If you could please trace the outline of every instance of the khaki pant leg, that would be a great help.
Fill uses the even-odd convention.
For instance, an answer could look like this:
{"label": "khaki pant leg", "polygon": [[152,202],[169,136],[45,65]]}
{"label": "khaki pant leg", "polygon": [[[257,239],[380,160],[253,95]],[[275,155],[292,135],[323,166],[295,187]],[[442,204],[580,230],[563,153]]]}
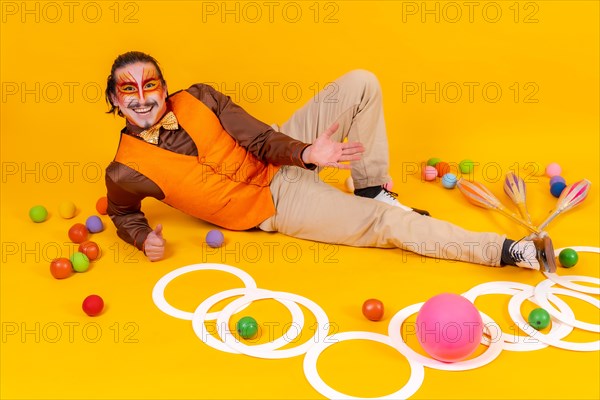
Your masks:
{"label": "khaki pant leg", "polygon": [[344,193],[323,182],[313,172],[296,167],[284,166],[275,176],[271,184],[271,189],[276,208],[276,214],[259,225],[260,229],[267,231],[277,231],[293,237],[335,244],[341,244],[359,247],[401,248],[426,256],[457,260],[495,266],[500,265],[501,251],[505,237],[494,233],[481,233],[469,231],[447,222],[410,212],[376,201]]}
{"label": "khaki pant leg", "polygon": [[362,159],[351,163],[351,170],[354,186],[358,189],[373,186],[378,186],[390,181],[389,170],[389,153],[386,129],[383,112],[381,88],[375,74],[365,70],[354,70],[337,79],[324,89],[297,111],[279,128],[275,123],[273,127],[290,136],[307,143],[312,143],[319,135],[337,121],[340,125],[337,132],[332,138],[341,142],[346,139],[363,143],[366,151],[362,154]]}

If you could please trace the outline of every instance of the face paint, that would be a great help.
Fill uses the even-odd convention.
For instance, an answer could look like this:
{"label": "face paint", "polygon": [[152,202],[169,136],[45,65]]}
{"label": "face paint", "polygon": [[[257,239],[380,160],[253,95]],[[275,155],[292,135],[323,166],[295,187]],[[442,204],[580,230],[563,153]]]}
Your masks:
{"label": "face paint", "polygon": [[131,123],[142,128],[146,129],[156,124],[166,111],[166,103],[167,89],[162,83],[158,73],[154,65],[150,63],[134,63],[126,66],[115,71],[116,81],[116,94],[113,98],[122,113],[127,119]]}

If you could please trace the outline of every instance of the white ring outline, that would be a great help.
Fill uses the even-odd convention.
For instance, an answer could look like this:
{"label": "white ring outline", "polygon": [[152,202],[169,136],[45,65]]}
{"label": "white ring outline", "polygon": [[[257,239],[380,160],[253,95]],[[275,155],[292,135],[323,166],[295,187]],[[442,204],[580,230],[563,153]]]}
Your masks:
{"label": "white ring outline", "polygon": [[[517,282],[505,281],[493,281],[480,284],[470,289],[461,295],[468,299],[474,304],[476,299],[481,295],[494,294],[502,294],[513,295],[523,290],[533,290],[533,286]],[[516,341],[509,339],[509,334],[508,334],[500,330],[504,343],[519,343],[518,338]],[[482,339],[482,343],[486,345],[489,344],[489,340],[484,336]],[[545,344],[541,349],[547,347]],[[518,335],[512,335],[513,337]],[[530,350],[536,350],[535,348]],[[518,336],[524,338],[523,336]]]}
{"label": "white ring outline", "polygon": [[[256,300],[272,298],[276,300],[281,299],[287,300],[288,297],[294,297],[301,298],[315,305],[315,308],[323,312],[326,322],[328,320],[323,310],[315,303],[303,297],[289,293],[279,292],[274,292],[263,289],[257,289],[254,279],[248,274],[237,268],[222,264],[196,264],[177,269],[162,277],[153,289],[153,299],[158,308],[167,314],[177,318],[191,320],[193,324],[196,312],[192,313],[187,312],[174,308],[168,303],[164,297],[164,291],[168,283],[175,278],[188,272],[199,270],[217,270],[234,274],[248,285],[246,288],[234,289],[227,291],[230,296],[245,295],[241,298],[236,300],[227,306],[232,308],[240,303],[243,305],[234,312],[237,312],[249,305],[252,301]],[[520,323],[524,326],[524,330],[528,328],[543,339],[539,341],[544,341],[553,346],[569,350],[580,351],[596,351],[600,350],[600,341],[583,343],[569,342],[558,340],[551,340],[548,335],[543,335],[526,323],[520,312],[520,305],[527,299],[532,300],[535,296],[535,289],[531,291],[523,291],[513,296],[509,304],[509,312],[514,322],[518,325]],[[573,284],[572,281],[580,280],[581,281],[600,284],[600,279],[586,276],[559,276],[555,274],[544,273],[549,279],[566,287],[576,287],[585,289],[583,290],[574,289],[585,293],[593,293],[600,292],[600,288],[597,289],[586,286]],[[334,339],[334,335],[324,337],[323,342],[317,342],[314,347],[322,348],[319,353],[336,342],[327,342]],[[362,335],[363,333],[368,336],[372,332],[343,332],[336,334],[336,337],[340,336],[345,340],[355,339],[352,334]],[[600,253],[600,248],[581,246],[576,247],[569,247],[575,250],[583,252],[587,251],[596,253]],[[214,320],[216,315],[218,319],[223,316],[225,309],[220,312],[210,313],[206,313],[205,318],[200,320],[204,327],[204,321],[208,321],[210,316]],[[504,283],[516,286],[523,285],[516,282],[487,282],[492,287],[502,287],[497,283]],[[253,294],[249,296],[255,297],[255,293],[268,293],[276,294],[276,296],[269,297],[260,295],[252,300],[248,300],[248,292]],[[400,351],[393,343],[391,337],[386,336],[373,333],[373,335],[378,335],[389,340],[391,344],[385,342]],[[247,347],[256,348],[260,346],[273,347],[274,342],[270,342],[262,345],[246,346]],[[220,292],[210,297],[213,298],[223,297],[225,292]],[[280,356],[276,357],[269,356],[265,357],[262,358],[285,358]],[[518,315],[513,315],[515,312],[515,304],[519,301],[516,308]],[[552,296],[551,291],[547,291],[546,296]],[[555,275],[559,282],[556,282],[551,275]],[[222,351],[236,352],[229,348]],[[560,290],[565,290],[565,295],[573,295],[564,289]],[[307,354],[312,351],[311,345],[307,351]],[[474,288],[464,294],[473,293]],[[366,340],[375,340],[384,343],[380,340],[370,338]],[[328,322],[322,325],[324,326],[319,325],[320,329],[329,323]],[[558,304],[554,299],[550,298],[553,303]],[[480,311],[483,317],[489,317]],[[298,347],[309,344],[310,340],[309,341]],[[560,288],[552,288],[552,291],[557,290]],[[294,306],[299,308],[292,299]],[[233,311],[227,316],[232,317]],[[566,280],[566,286],[561,279]],[[411,363],[411,359],[407,356],[409,363]],[[326,333],[330,330],[327,325]],[[456,363],[441,363],[444,364],[458,364]],[[543,288],[541,293],[544,293],[545,285]],[[314,336],[318,336],[318,329]],[[363,339],[363,337],[356,337],[356,339]],[[281,353],[288,349],[276,352]],[[419,365],[418,361],[412,360],[414,362]],[[563,248],[555,251],[560,252]],[[288,308],[292,313],[292,310],[289,306]],[[400,335],[400,331],[398,328],[398,335]],[[315,362],[315,373],[316,371],[316,360]],[[306,308],[311,308],[304,304]],[[216,342],[223,344],[215,339]],[[412,373],[410,380],[413,379]],[[489,348],[486,353],[490,352]],[[243,353],[248,354],[245,350]],[[191,314],[191,318],[187,317]],[[288,350],[295,350],[296,348]],[[429,360],[438,361],[433,359]],[[525,297],[527,295],[530,297]],[[406,385],[402,390],[404,390]]]}
{"label": "white ring outline", "polygon": [[486,292],[489,290],[493,290],[497,288],[510,288],[519,290],[523,290],[532,289],[534,286],[518,282],[506,281],[492,281],[490,282],[486,282],[478,285],[470,289],[462,295],[472,292],[478,293],[479,292]]}
{"label": "white ring outline", "polygon": [[[594,288],[587,286],[573,283],[573,281],[580,281],[600,285],[600,279],[587,276],[560,276],[557,274],[544,271],[542,272],[547,278],[564,287],[577,291],[590,294],[600,295],[600,287]],[[600,253],[600,247],[582,246],[573,246],[571,247],[566,247],[555,250],[555,253],[559,254],[563,249],[569,248],[579,252]]]}
{"label": "white ring outline", "polygon": [[559,311],[549,302],[548,297],[549,294],[560,294],[580,299],[600,309],[600,300],[594,298],[586,294],[580,292],[561,288],[551,287],[556,283],[548,279],[541,282],[535,287],[534,294],[535,298],[539,305],[548,311],[548,313],[556,319],[574,327],[593,332],[600,333],[600,324],[594,324],[581,321],[575,319],[575,316],[565,315]]}
{"label": "white ring outline", "polygon": [[533,333],[531,336],[543,342],[558,348],[575,351],[600,351],[600,341],[590,342],[571,342],[549,338],[548,335],[543,334],[536,330],[527,323],[521,314],[520,307],[522,303],[526,300],[534,297],[533,291],[531,292],[524,291],[513,296],[509,302],[509,313],[511,317],[520,329],[527,333],[528,331]]}
{"label": "white ring outline", "polygon": [[[490,363],[503,351],[503,341],[499,340],[491,343],[486,352],[472,359],[454,362],[444,362],[428,357],[421,355],[408,346],[402,339],[401,334],[401,328],[404,321],[411,315],[419,311],[425,302],[421,302],[404,308],[396,313],[392,318],[388,326],[388,334],[393,344],[398,350],[408,358],[430,368],[441,370],[454,371],[462,371],[477,368]],[[498,330],[501,331],[499,326],[494,322]],[[482,316],[486,314],[479,311]],[[487,318],[491,319],[486,315]]]}
{"label": "white ring outline", "polygon": [[[209,321],[204,317],[209,314],[208,311],[214,304],[226,298],[247,294],[248,289],[244,288],[237,288],[224,291],[215,294],[204,300],[196,309],[193,315],[192,322],[193,329],[199,339],[212,348],[226,352],[236,354],[240,353],[227,344],[227,340],[239,341],[228,329],[227,334],[224,339],[218,328],[217,331],[222,340],[219,340],[206,331],[206,327],[204,322]],[[293,322],[302,328],[304,325],[304,314],[298,305],[292,301],[284,300],[278,301],[282,304],[287,307],[291,314]],[[252,346],[259,349],[273,350],[287,345],[289,340],[294,340],[299,334],[299,332],[291,335],[291,339],[283,335],[274,341]]]}
{"label": "white ring outline", "polygon": [[[243,270],[224,264],[207,263],[205,264],[195,264],[182,267],[174,270],[168,273],[160,279],[155,285],[153,289],[152,296],[154,302],[157,307],[166,314],[179,319],[192,321],[194,313],[181,310],[174,307],[167,302],[164,293],[165,288],[171,281],[180,276],[190,272],[204,270],[215,270],[229,273],[234,275],[244,282],[246,288],[256,288],[256,283],[252,277]],[[205,321],[213,320],[217,318],[219,312],[214,312],[206,314]]]}
{"label": "white ring outline", "polygon": [[[318,373],[317,366],[318,358],[323,351],[335,343],[347,340],[370,340],[385,344],[395,349],[406,357],[411,369],[411,374],[407,383],[399,390],[391,394],[380,397],[371,397],[368,399],[406,399],[413,395],[421,386],[424,380],[424,366],[400,351],[393,343],[390,337],[378,333],[357,331],[349,331],[335,334],[335,337],[329,336],[308,350],[304,359],[303,365],[305,376],[314,389],[324,396],[330,399],[358,399],[360,398],[347,395],[337,391],[325,383]],[[330,342],[326,339],[335,339],[335,342]]]}
{"label": "white ring outline", "polygon": [[[243,354],[259,358],[274,359],[288,358],[304,354],[313,345],[318,342],[318,338],[323,334],[323,338],[327,336],[329,332],[329,321],[327,316],[323,309],[317,304],[311,300],[302,296],[285,292],[280,292],[257,288],[248,290],[246,295],[229,303],[219,314],[216,325],[219,336],[223,339],[223,334],[222,330],[223,326],[228,326],[230,317],[243,306],[257,300],[273,299],[278,300],[284,299],[301,304],[312,312],[316,318],[318,327],[315,332],[312,338],[298,346],[286,349],[265,351],[255,346],[249,346],[239,341],[225,341],[225,343],[233,349]],[[315,343],[310,343],[314,340]]]}
{"label": "white ring outline", "polygon": [[[516,282],[507,282],[500,281],[496,282],[490,282],[479,285],[462,295],[474,303],[475,299],[480,295],[493,294],[501,294],[514,295],[523,291],[533,292],[534,288],[533,286]],[[526,341],[532,339],[531,335],[525,336],[506,333],[500,329],[502,339],[504,342],[504,349],[510,351],[533,351],[543,349],[550,345],[538,340],[534,341]],[[552,338],[561,339],[566,337],[573,331],[573,327],[556,320],[554,320],[548,335]],[[553,300],[565,314],[574,316],[573,312],[569,306],[562,300],[553,296]],[[485,336],[481,339],[483,344],[488,344],[489,340]],[[489,317],[486,315],[482,317],[486,324],[490,322]]]}

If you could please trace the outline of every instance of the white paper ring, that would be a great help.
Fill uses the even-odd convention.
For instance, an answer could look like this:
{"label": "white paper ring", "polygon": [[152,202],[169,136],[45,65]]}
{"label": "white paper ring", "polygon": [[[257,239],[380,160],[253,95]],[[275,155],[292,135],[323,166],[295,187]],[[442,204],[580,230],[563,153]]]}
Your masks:
{"label": "white paper ring", "polygon": [[527,333],[531,332],[530,336],[543,342],[556,347],[576,351],[600,351],[600,341],[580,343],[581,342],[569,342],[558,339],[554,339],[536,330],[528,324],[522,316],[520,308],[522,303],[529,298],[533,298],[533,292],[524,291],[513,296],[509,303],[509,313],[514,322],[524,331]]}
{"label": "white paper ring", "polygon": [[600,332],[600,325],[598,324],[586,323],[575,319],[574,315],[566,315],[560,311],[556,310],[548,300],[548,296],[550,293],[555,294],[560,294],[580,299],[600,309],[600,300],[594,298],[583,293],[567,289],[551,287],[556,283],[548,279],[539,283],[534,290],[535,298],[539,305],[555,318],[571,326],[596,333]]}
{"label": "white paper ring", "polygon": [[[533,293],[534,287],[530,285],[514,282],[490,282],[479,285],[462,295],[474,303],[476,298],[481,295],[492,294],[501,294],[514,295],[526,290],[529,293]],[[504,344],[503,349],[511,351],[530,351],[539,350],[548,347],[548,344],[537,340],[533,340],[530,335],[524,336],[500,331]],[[559,321],[553,321],[550,332],[548,334],[551,338],[560,339],[565,338],[573,331],[573,327],[567,324],[564,324]],[[574,318],[574,314],[568,305],[560,299],[552,297],[562,312]],[[488,345],[489,339],[484,336],[481,343]],[[486,316],[482,315],[485,325],[490,322]]]}
{"label": "white paper ring", "polygon": [[[166,299],[164,293],[165,288],[171,281],[180,276],[190,272],[204,270],[214,270],[226,272],[237,276],[244,284],[246,288],[256,288],[256,282],[249,274],[242,270],[228,265],[222,264],[204,263],[206,264],[195,264],[182,267],[172,271],[167,274],[160,279],[153,288],[152,297],[154,302],[159,309],[165,313],[173,317],[185,320],[192,320],[193,316],[193,312],[187,312],[176,308],[169,304]],[[213,312],[206,315],[204,320],[212,320],[216,319],[218,312]]]}
{"label": "white paper ring", "polygon": [[[219,340],[208,332],[204,323],[207,319],[208,311],[213,305],[226,298],[247,294],[249,289],[239,288],[220,292],[206,299],[198,306],[193,315],[192,322],[192,326],[194,331],[200,340],[211,347],[225,352],[238,354],[240,353],[227,344],[232,341],[237,341],[237,339],[227,331],[216,329],[223,341]],[[252,346],[254,348],[265,351],[277,349],[284,346],[299,335],[299,330],[288,335],[282,336],[275,340],[270,342]],[[298,305],[294,301],[275,299],[288,308],[291,314],[294,326],[299,326],[300,330],[304,325],[304,314]]]}
{"label": "white paper ring", "polygon": [[[555,273],[544,272],[544,275],[556,283],[564,287],[581,292],[586,293],[600,295],[600,287],[596,288],[578,284],[572,282],[579,281],[600,285],[600,279],[598,278],[586,276],[561,276]],[[573,246],[571,247],[567,247],[579,252],[600,253],[600,247],[580,246]],[[564,248],[555,250],[555,253],[559,254]]]}
{"label": "white paper ring", "polygon": [[[227,340],[225,337],[225,343],[236,351],[253,357],[271,359],[279,359],[293,357],[303,354],[312,346],[327,336],[330,328],[328,317],[322,308],[314,302],[302,296],[290,293],[272,291],[264,289],[249,289],[245,296],[235,300],[226,306],[219,314],[217,321],[217,330],[222,339],[224,335],[223,327],[227,327],[232,314],[236,312],[243,306],[257,300],[270,299],[292,301],[300,304],[309,309],[315,315],[317,322],[317,328],[311,339],[297,346],[291,348],[276,350],[266,350],[257,346],[249,346],[237,340]],[[294,341],[288,337],[281,336],[289,342]]]}
{"label": "white paper ring", "polygon": [[304,359],[304,372],[310,384],[321,394],[330,399],[357,399],[357,397],[347,395],[335,390],[325,383],[318,373],[317,366],[317,362],[318,358],[323,351],[335,343],[348,340],[370,340],[382,343],[391,346],[407,357],[411,370],[411,375],[406,385],[399,390],[389,395],[368,399],[405,399],[413,395],[420,387],[424,379],[424,369],[422,365],[404,354],[393,344],[390,337],[376,333],[368,332],[350,331],[352,332],[343,332],[327,337],[321,342],[309,349]]}

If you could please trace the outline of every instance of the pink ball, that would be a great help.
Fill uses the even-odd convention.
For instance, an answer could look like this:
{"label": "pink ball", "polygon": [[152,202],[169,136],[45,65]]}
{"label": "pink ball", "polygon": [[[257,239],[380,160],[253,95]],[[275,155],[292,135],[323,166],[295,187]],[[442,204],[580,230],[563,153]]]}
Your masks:
{"label": "pink ball", "polygon": [[547,165],[545,171],[547,176],[549,177],[553,177],[561,174],[562,170],[559,164],[553,162]]}
{"label": "pink ball", "polygon": [[454,362],[462,360],[471,355],[477,348],[481,340],[483,332],[483,324],[480,314],[474,305],[467,299],[459,295],[450,293],[444,293],[433,297],[424,303],[418,314],[416,322],[416,329],[418,341],[426,352],[435,359],[445,362]]}
{"label": "pink ball", "polygon": [[438,172],[436,168],[432,166],[425,166],[422,171],[422,175],[423,179],[427,181],[431,181],[435,180],[438,174]]}

